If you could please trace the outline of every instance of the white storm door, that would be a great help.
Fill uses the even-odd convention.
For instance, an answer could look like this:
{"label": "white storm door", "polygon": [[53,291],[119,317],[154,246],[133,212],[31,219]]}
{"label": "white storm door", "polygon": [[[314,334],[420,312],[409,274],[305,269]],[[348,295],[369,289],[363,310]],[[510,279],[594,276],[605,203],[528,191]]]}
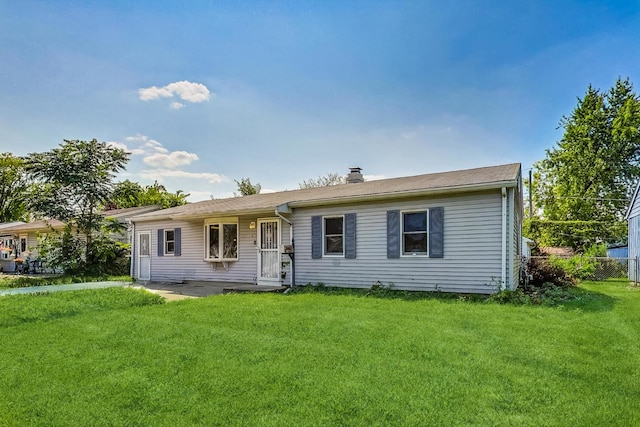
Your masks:
{"label": "white storm door", "polygon": [[258,220],[258,284],[268,285],[269,284],[276,284],[280,282],[280,255],[279,250],[280,244],[279,219],[270,219],[268,220]]}
{"label": "white storm door", "polygon": [[151,259],[150,255],[151,251],[151,232],[141,232],[138,236],[138,280],[150,280],[150,267]]}

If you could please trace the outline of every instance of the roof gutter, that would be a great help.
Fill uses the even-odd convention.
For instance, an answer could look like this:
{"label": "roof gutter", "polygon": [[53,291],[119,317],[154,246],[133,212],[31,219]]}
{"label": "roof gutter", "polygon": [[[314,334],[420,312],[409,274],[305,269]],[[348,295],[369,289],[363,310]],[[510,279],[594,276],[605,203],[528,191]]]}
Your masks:
{"label": "roof gutter", "polygon": [[133,278],[134,270],[134,265],[135,243],[136,239],[135,232],[135,223],[129,219],[127,221],[129,225],[131,228],[131,236],[130,257],[130,277]]}
{"label": "roof gutter", "polygon": [[[290,239],[289,240],[293,248],[295,247],[293,235],[293,223],[288,219],[281,214],[284,213],[291,213],[291,209],[289,208],[288,204],[284,204],[275,208],[275,214],[290,225],[289,230]],[[294,253],[288,255],[291,259],[291,288],[295,287],[295,249],[294,249]]]}
{"label": "roof gutter", "polygon": [[142,217],[138,218],[134,217],[130,218],[131,221],[138,222],[146,222],[164,220],[204,220],[212,217],[231,216],[240,216],[263,215],[268,212],[270,212],[275,208],[272,206],[258,209],[243,210],[223,211],[219,210],[206,213],[201,212],[190,214],[173,214],[149,217]]}

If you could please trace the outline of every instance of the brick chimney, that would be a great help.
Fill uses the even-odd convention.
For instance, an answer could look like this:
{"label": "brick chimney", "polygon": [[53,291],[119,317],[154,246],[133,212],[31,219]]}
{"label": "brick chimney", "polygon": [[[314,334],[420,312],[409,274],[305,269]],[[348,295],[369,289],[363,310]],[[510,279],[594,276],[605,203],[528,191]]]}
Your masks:
{"label": "brick chimney", "polygon": [[363,170],[359,167],[351,167],[350,169],[350,173],[348,174],[347,179],[346,178],[347,183],[359,183],[364,182],[364,179],[362,173],[361,175],[361,170]]}

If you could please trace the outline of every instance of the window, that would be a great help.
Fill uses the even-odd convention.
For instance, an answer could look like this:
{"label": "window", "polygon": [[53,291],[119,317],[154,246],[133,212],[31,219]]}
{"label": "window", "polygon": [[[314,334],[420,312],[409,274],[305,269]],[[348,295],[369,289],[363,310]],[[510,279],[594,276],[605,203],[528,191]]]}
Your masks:
{"label": "window", "polygon": [[311,259],[320,259],[324,257],[344,257],[344,259],[356,259],[356,213],[346,213],[343,215],[336,215],[323,217],[319,215],[311,217]]}
{"label": "window", "polygon": [[19,246],[19,250],[20,254],[25,254],[23,253],[27,252],[28,247],[27,246],[28,237],[25,235],[20,235],[19,238],[20,241]]}
{"label": "window", "polygon": [[164,242],[165,240],[164,247],[164,254],[166,255],[170,255],[174,254],[175,250],[175,234],[174,230],[164,230]]}
{"label": "window", "polygon": [[428,211],[420,211],[416,212],[402,212],[402,255],[422,255],[426,256],[428,253],[427,239],[428,221]]}
{"label": "window", "polygon": [[14,249],[14,242],[12,238],[5,238],[1,240],[0,241],[0,259],[10,259]]}
{"label": "window", "polygon": [[340,256],[344,255],[344,219],[343,215],[338,217],[324,217],[324,255],[335,255]]}
{"label": "window", "polygon": [[238,225],[237,218],[228,218],[216,220],[207,220],[205,224],[205,259],[211,261],[222,261],[237,260],[238,256]]}

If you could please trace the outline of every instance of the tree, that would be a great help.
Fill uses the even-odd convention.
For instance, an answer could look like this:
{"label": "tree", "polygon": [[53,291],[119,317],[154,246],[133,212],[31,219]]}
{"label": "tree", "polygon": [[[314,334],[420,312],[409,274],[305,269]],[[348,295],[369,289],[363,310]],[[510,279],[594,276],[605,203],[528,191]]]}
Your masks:
{"label": "tree", "polygon": [[103,252],[101,230],[105,219],[99,213],[111,195],[114,186],[113,181],[116,173],[123,170],[128,159],[128,153],[94,139],[90,141],[66,140],[59,147],[44,153],[30,153],[25,160],[26,171],[38,185],[37,191],[33,191],[30,200],[31,211],[43,217],[54,218],[66,223],[65,233],[58,239],[65,257],[76,257],[77,265],[70,273],[79,273],[94,272],[102,266]]}
{"label": "tree", "polygon": [[242,196],[246,196],[250,195],[259,194],[261,190],[261,185],[258,183],[252,184],[249,178],[242,178],[240,181],[234,180],[238,187],[239,194],[234,193],[234,197]]}
{"label": "tree", "polygon": [[324,176],[320,176],[316,179],[312,178],[308,180],[304,180],[303,182],[299,183],[299,188],[302,189],[322,187],[342,184],[346,184],[346,176],[340,175],[337,173],[329,173]]}
{"label": "tree", "polygon": [[27,196],[29,181],[24,168],[24,160],[9,153],[2,153],[0,156],[0,223],[27,219],[28,213],[26,200]]}
{"label": "tree", "polygon": [[[640,174],[640,99],[633,91],[633,87],[629,80],[618,79],[614,87],[605,93],[590,86],[570,116],[562,118],[560,125],[564,130],[564,135],[555,148],[546,151],[546,158],[534,164],[533,199],[539,210],[538,227],[544,227],[544,221],[553,224],[559,231],[553,234],[556,242],[577,248],[588,246],[599,241],[614,242],[626,238],[626,228],[620,225]],[[574,223],[575,227],[562,227],[557,224],[569,224]]]}
{"label": "tree", "polygon": [[182,190],[178,190],[174,193],[170,193],[164,186],[156,181],[151,185],[143,186],[136,182],[126,180],[116,184],[112,195],[109,200],[108,206],[119,209],[124,208],[143,206],[156,205],[167,208],[184,205],[187,201],[188,193],[184,194]]}

